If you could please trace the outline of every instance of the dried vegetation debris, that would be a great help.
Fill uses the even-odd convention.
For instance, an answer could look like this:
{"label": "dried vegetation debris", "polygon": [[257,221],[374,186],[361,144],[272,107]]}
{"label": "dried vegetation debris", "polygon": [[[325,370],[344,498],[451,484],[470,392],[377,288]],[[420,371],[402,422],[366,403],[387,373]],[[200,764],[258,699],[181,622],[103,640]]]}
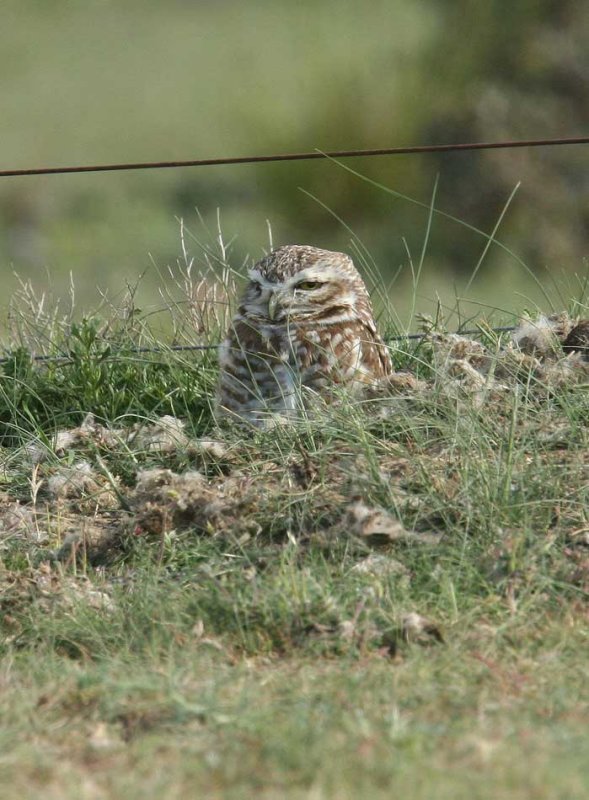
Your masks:
{"label": "dried vegetation debris", "polygon": [[565,312],[549,316],[541,315],[534,319],[523,319],[512,335],[512,340],[518,349],[525,353],[542,357],[558,358],[562,343],[566,340],[575,325]]}
{"label": "dried vegetation debris", "polygon": [[384,509],[367,505],[359,499],[347,507],[347,518],[352,534],[371,546],[379,547],[399,542],[437,543],[440,538],[437,534],[421,533],[407,530],[400,520]]}
{"label": "dried vegetation debris", "polygon": [[215,481],[210,481],[199,472],[192,470],[179,475],[168,469],[157,469],[143,470],[137,476],[137,485],[131,496],[131,506],[135,515],[137,534],[143,533],[160,534],[176,529],[194,528],[200,533],[231,533],[241,537],[244,533],[256,534],[259,530],[259,525],[255,520],[255,504],[259,499],[259,491],[253,492],[252,480],[238,476]]}
{"label": "dried vegetation debris", "polygon": [[[201,535],[222,536],[242,542],[261,533],[273,539],[295,536],[298,541],[331,545],[337,539],[350,536],[364,546],[379,547],[401,541],[425,542],[440,537],[406,530],[400,521],[383,509],[367,505],[362,499],[364,483],[369,484],[369,466],[361,457],[348,455],[328,460],[305,455],[292,458],[286,466],[275,459],[257,463],[255,469],[234,468],[228,473],[218,471],[208,475],[195,468],[181,473],[162,467],[138,470],[133,488],[123,486],[109,474],[104,475],[102,459],[95,468],[87,459],[68,464],[34,464],[33,469],[35,491],[32,504],[24,505],[6,495],[0,510],[1,539],[20,537],[32,545],[52,548],[53,557],[64,562],[81,559],[96,565],[115,553],[129,533],[159,537],[188,530]],[[400,485],[411,472],[407,460],[394,455],[382,465],[381,480],[389,482],[400,508],[416,510],[415,498]],[[209,440],[204,441],[205,452],[209,450]]]}
{"label": "dried vegetation debris", "polygon": [[367,391],[367,400],[383,401],[377,408],[379,417],[386,419],[396,414],[400,407],[409,408],[407,404],[413,402],[417,411],[421,402],[427,402],[434,396],[446,397],[454,401],[468,398],[475,408],[494,407],[512,396],[515,387],[532,379],[530,394],[541,397],[552,391],[587,382],[589,378],[589,320],[574,320],[564,313],[549,316],[541,315],[534,319],[523,318],[506,343],[488,336],[488,344],[460,334],[441,332],[432,325],[426,324],[427,329],[420,346],[420,371],[426,362],[431,363],[432,373],[429,378],[419,377],[406,367]]}
{"label": "dried vegetation debris", "polygon": [[[549,316],[541,315],[534,319],[524,318],[513,332],[507,345],[492,350],[480,342],[455,334],[428,333],[427,343],[432,350],[437,384],[443,388],[446,377],[460,379],[465,389],[479,390],[484,386],[505,392],[511,390],[522,373],[533,376],[548,390],[586,381],[589,377],[589,364],[587,360],[587,350],[582,347],[583,332],[589,327],[588,321],[574,321],[564,313]],[[577,348],[573,347],[572,342],[579,342]]]}
{"label": "dried vegetation debris", "polygon": [[443,645],[447,641],[442,629],[436,622],[416,612],[403,612],[395,619],[383,625],[383,621],[379,620],[368,600],[365,598],[358,603],[352,616],[330,621],[313,621],[306,625],[300,633],[305,637],[320,644],[323,650],[334,652],[344,652],[352,648],[361,652],[368,649],[388,658],[402,660],[401,648],[408,644],[416,644],[422,646]]}
{"label": "dried vegetation debris", "polygon": [[89,452],[107,453],[111,451],[123,451],[135,456],[150,454],[162,455],[181,452],[205,463],[222,463],[230,458],[229,448],[223,441],[210,438],[194,439],[187,434],[185,422],[170,415],[165,415],[157,419],[138,422],[128,427],[116,427],[106,426],[96,421],[92,414],[88,414],[80,426],[55,432],[47,441],[36,439],[23,447],[22,454],[34,464],[50,461],[56,457],[64,457],[70,452],[84,449]]}
{"label": "dried vegetation debris", "polygon": [[152,423],[137,423],[127,432],[122,432],[123,440],[132,452],[157,453],[167,453],[174,452],[181,448],[186,448],[189,442],[189,438],[185,431],[185,423],[170,415],[165,415]]}
{"label": "dried vegetation debris", "polygon": [[20,500],[14,498],[4,491],[0,496],[0,542],[9,539],[15,539],[38,543],[44,540],[45,536],[44,532],[39,526],[36,511],[32,506],[21,504]]}
{"label": "dried vegetation debris", "polygon": [[99,588],[85,575],[71,575],[66,573],[61,569],[52,568],[48,563],[42,563],[38,568],[30,573],[29,579],[37,599],[51,601],[57,600],[69,607],[73,607],[82,601],[92,608],[110,612],[114,611],[114,602],[106,586]]}
{"label": "dried vegetation debris", "polygon": [[370,614],[364,614],[364,606],[361,602],[352,618],[344,619],[330,623],[316,621],[308,624],[301,633],[301,637],[319,644],[323,652],[344,653],[352,649],[360,652],[369,649],[381,648],[383,636],[379,626],[375,623]]}
{"label": "dried vegetation debris", "polygon": [[256,473],[245,474],[236,469],[232,474],[208,478],[196,471],[178,474],[166,469],[154,469],[139,473],[137,485],[131,497],[131,504],[137,524],[136,533],[160,533],[173,530],[191,529],[203,534],[227,536],[243,541],[262,532],[271,537],[287,536],[294,524],[298,530],[305,530],[301,537],[309,536],[318,528],[326,528],[339,522],[345,502],[342,495],[328,484],[318,483],[312,490],[299,488],[293,479],[291,471],[278,464],[273,464]]}
{"label": "dried vegetation debris", "polygon": [[[46,492],[50,499],[73,510],[91,514],[118,509],[120,505],[120,490],[116,479],[93,466],[88,460],[80,460],[70,465],[59,465],[52,468],[45,481],[46,485]],[[38,488],[43,489],[43,481]]]}
{"label": "dried vegetation debris", "polygon": [[5,643],[16,640],[20,632],[18,614],[22,609],[34,604],[40,611],[51,612],[57,607],[63,610],[79,609],[81,603],[92,609],[110,613],[114,611],[115,605],[110,588],[105,581],[99,585],[86,576],[68,573],[62,567],[43,562],[37,567],[15,570],[6,569],[0,563],[0,615]]}
{"label": "dried vegetation debris", "polygon": [[[20,540],[36,546],[50,546],[59,560],[75,558],[81,553],[91,560],[115,551],[121,532],[158,535],[189,529],[201,534],[248,538],[262,532],[271,536],[295,536],[300,541],[321,540],[329,545],[334,539],[349,536],[365,546],[379,547],[411,542],[426,544],[439,542],[445,526],[437,524],[436,511],[425,506],[433,490],[440,504],[457,506],[460,464],[433,446],[420,454],[418,465],[393,443],[379,455],[378,476],[362,454],[312,457],[304,451],[285,460],[247,461],[252,444],[212,438],[192,439],[182,421],[170,416],[125,427],[105,426],[89,414],[79,427],[56,432],[48,441],[35,440],[21,450],[21,460],[29,464],[32,503],[20,502],[6,493],[0,497],[0,542]],[[374,387],[372,397],[386,416],[394,413],[396,401],[468,396],[475,407],[492,402],[501,426],[501,399],[511,395],[523,372],[538,378],[542,389],[578,383],[589,378],[587,347],[589,321],[577,322],[562,314],[523,321],[505,346],[483,344],[463,336],[429,331],[421,346],[430,354],[434,375],[427,381],[406,370],[392,375],[385,386]],[[542,416],[534,420],[536,440],[555,448],[564,447],[570,438],[570,423]],[[365,501],[376,478],[387,490],[396,514]],[[123,455],[131,471],[124,484],[106,466]],[[141,464],[172,463],[179,454],[192,468],[182,472],[160,467],[142,469]]]}
{"label": "dried vegetation debris", "polygon": [[356,574],[365,575],[375,578],[385,579],[394,578],[406,582],[410,581],[410,570],[398,559],[391,557],[389,553],[371,552],[364,558],[360,560],[352,567],[351,571]]}
{"label": "dried vegetation debris", "polygon": [[[186,434],[184,422],[168,415],[155,420],[137,423],[127,428],[108,427],[96,421],[92,415],[88,415],[80,426],[57,431],[44,442],[38,438],[23,447],[12,463],[19,462],[29,473],[30,503],[22,502],[6,493],[0,499],[0,542],[17,539],[41,545],[55,545],[54,552],[59,559],[69,559],[73,553],[97,555],[102,542],[107,549],[111,547],[117,527],[128,526],[129,512],[135,511],[143,517],[148,516],[145,509],[137,510],[138,497],[145,500],[147,473],[138,472],[139,486],[135,491],[124,485],[106,464],[123,455],[137,471],[141,459],[180,455],[205,469],[212,466],[219,472],[227,470],[231,460],[228,445],[212,438],[192,439]],[[190,471],[171,480],[166,499],[167,510],[161,512],[162,517],[195,521],[196,508],[206,504],[206,479],[200,477],[198,503],[195,492],[196,472]],[[153,517],[161,504],[163,489],[157,494],[154,478],[154,496],[149,507]],[[154,470],[160,474],[172,473],[168,470]]]}
{"label": "dried vegetation debris", "polygon": [[404,615],[401,619],[401,635],[404,641],[424,644],[439,643],[444,643],[444,636],[438,624],[427,618],[415,612],[411,612]]}
{"label": "dried vegetation debris", "polygon": [[62,457],[74,450],[90,446],[100,450],[107,449],[115,449],[121,445],[124,440],[121,436],[122,431],[107,427],[97,422],[92,414],[87,414],[81,425],[70,429],[58,430],[46,440],[36,438],[23,448],[23,455],[34,464],[42,463],[56,457]]}

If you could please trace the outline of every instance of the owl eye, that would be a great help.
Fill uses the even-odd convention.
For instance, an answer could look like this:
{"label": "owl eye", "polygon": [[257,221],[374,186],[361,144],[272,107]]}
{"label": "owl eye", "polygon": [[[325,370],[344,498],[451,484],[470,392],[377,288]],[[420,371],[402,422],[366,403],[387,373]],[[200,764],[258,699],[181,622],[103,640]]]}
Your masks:
{"label": "owl eye", "polygon": [[252,282],[250,291],[252,292],[254,296],[258,296],[261,294],[262,288],[260,284],[256,282]]}
{"label": "owl eye", "polygon": [[296,285],[296,289],[300,289],[306,291],[317,289],[324,284],[320,281],[302,281]]}

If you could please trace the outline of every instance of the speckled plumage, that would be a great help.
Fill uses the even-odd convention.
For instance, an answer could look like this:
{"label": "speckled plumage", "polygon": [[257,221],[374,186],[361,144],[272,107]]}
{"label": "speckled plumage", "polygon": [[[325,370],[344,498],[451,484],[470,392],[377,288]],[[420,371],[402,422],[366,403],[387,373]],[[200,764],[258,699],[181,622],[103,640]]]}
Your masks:
{"label": "speckled plumage", "polygon": [[315,392],[329,397],[330,386],[337,384],[356,389],[376,382],[392,373],[390,357],[376,329],[370,299],[362,278],[347,255],[307,246],[291,245],[276,249],[254,266],[221,352],[218,394],[218,416],[232,416],[258,425],[274,414],[288,414],[311,404]]}

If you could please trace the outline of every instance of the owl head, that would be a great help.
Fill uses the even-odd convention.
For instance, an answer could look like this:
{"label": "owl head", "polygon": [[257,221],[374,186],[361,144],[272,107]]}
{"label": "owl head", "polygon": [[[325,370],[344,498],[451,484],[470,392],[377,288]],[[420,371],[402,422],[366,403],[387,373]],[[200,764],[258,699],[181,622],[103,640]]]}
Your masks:
{"label": "owl head", "polygon": [[247,318],[279,324],[293,321],[339,322],[357,316],[359,307],[369,309],[370,303],[366,288],[350,257],[344,254],[307,246],[289,245],[276,249],[256,264],[248,273],[250,279],[241,300],[240,314]]}

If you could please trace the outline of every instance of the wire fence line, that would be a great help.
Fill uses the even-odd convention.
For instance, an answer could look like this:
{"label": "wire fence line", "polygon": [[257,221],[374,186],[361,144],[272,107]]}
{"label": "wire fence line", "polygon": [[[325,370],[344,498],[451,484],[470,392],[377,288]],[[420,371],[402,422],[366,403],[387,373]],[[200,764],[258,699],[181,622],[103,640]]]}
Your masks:
{"label": "wire fence line", "polygon": [[[174,352],[190,352],[218,350],[222,343],[215,343],[206,345],[172,345],[165,347],[146,347],[130,348],[123,352],[127,355],[135,355]],[[71,353],[61,354],[40,354],[31,356],[31,362],[68,362],[73,363],[73,357]],[[484,330],[495,333],[510,332],[516,330],[516,326],[499,326],[485,329],[480,328],[454,331],[454,335],[466,336],[479,334]],[[404,341],[417,341],[425,338],[430,334],[422,332],[418,333],[401,334],[385,338],[385,343],[390,343]],[[0,357],[0,364],[5,364],[15,360],[16,354]],[[111,354],[115,359],[118,354],[123,351],[116,351]]]}
{"label": "wire fence line", "polygon": [[[482,150],[546,147],[589,144],[589,136],[555,138],[423,145],[381,148],[326,151],[317,150],[305,152],[236,157],[148,162],[137,162],[89,165],[11,169],[0,170],[0,178],[83,173],[160,169],[249,164],[358,157],[370,157],[394,155],[475,151]],[[175,345],[160,348],[142,347],[128,350],[126,354],[143,354],[152,353],[217,350],[221,343],[205,345]],[[31,356],[34,362],[72,361],[72,355],[64,353],[58,355],[42,354]],[[419,340],[427,337],[426,333],[411,333],[388,337],[387,342]],[[501,333],[515,330],[515,326],[501,326],[489,329],[490,332]],[[461,335],[477,335],[482,329],[455,331]],[[14,355],[0,357],[0,365],[14,360]]]}
{"label": "wire fence line", "polygon": [[0,170],[0,177],[18,177],[63,174],[141,170],[233,165],[325,159],[334,159],[356,157],[368,157],[392,155],[436,153],[500,149],[526,148],[589,144],[589,136],[541,139],[515,140],[409,146],[368,149],[322,151],[318,149],[314,151],[278,154],[187,160],[117,163],[109,164],[13,169]]}

